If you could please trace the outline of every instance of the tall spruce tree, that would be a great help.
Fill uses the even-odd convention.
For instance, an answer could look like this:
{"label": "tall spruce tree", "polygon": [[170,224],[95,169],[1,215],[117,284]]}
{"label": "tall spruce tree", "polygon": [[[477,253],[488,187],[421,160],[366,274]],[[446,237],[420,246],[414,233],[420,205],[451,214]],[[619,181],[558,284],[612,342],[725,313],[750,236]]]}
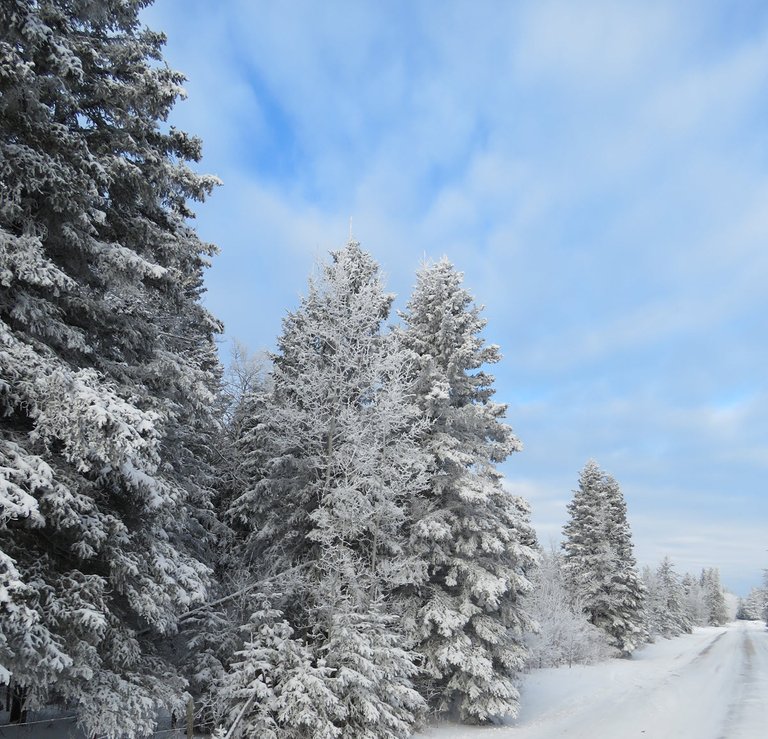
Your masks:
{"label": "tall spruce tree", "polygon": [[[254,578],[268,578],[285,596],[275,605],[297,639],[328,667],[328,686],[344,709],[330,718],[342,737],[406,737],[423,703],[411,686],[415,656],[401,648],[402,636],[382,599],[395,587],[413,576],[404,563],[403,531],[407,499],[425,485],[426,458],[416,443],[420,429],[417,409],[408,397],[409,353],[381,330],[394,297],[384,291],[379,266],[356,242],[350,242],[319,269],[298,309],[285,317],[268,389],[247,400],[253,416],[244,422],[240,447],[248,486],[233,502],[227,515],[242,537],[242,556],[251,566]],[[240,692],[229,706],[236,715],[240,705],[244,719],[258,710]],[[306,708],[319,718],[328,714],[326,703]],[[242,659],[233,669],[241,673],[249,668]]]}
{"label": "tall spruce tree", "polygon": [[642,615],[645,590],[638,573],[632,549],[631,533],[626,514],[626,506],[619,486],[615,479],[603,472],[594,461],[588,461],[580,475],[578,489],[568,507],[569,519],[564,528],[565,540],[563,544],[566,577],[575,599],[581,602],[591,622],[606,631],[613,645],[624,655],[630,655],[643,639]]}
{"label": "tall spruce tree", "polygon": [[719,568],[707,568],[702,570],[700,582],[703,591],[706,619],[706,624],[712,626],[724,626],[728,621],[728,613],[723,590],[720,579]]}
{"label": "tall spruce tree", "polygon": [[201,242],[189,224],[189,200],[203,200],[217,181],[194,173],[187,163],[200,159],[200,141],[162,123],[181,94],[183,77],[160,63],[163,36],[143,28],[137,19],[143,0],[23,0],[0,4],[0,402],[0,580],[4,584],[0,617],[0,664],[31,705],[55,696],[78,706],[80,724],[91,734],[128,737],[152,731],[156,706],[177,702],[185,684],[156,647],[155,637],[172,633],[182,612],[204,596],[207,571],[190,548],[193,539],[204,544],[212,516],[207,493],[206,441],[215,421],[209,416],[219,372],[212,336],[220,327],[201,305],[202,272],[214,247]]}
{"label": "tall spruce tree", "polygon": [[517,673],[524,668],[527,654],[522,635],[532,627],[520,598],[531,587],[527,576],[536,561],[535,536],[529,524],[528,503],[504,490],[496,465],[521,446],[504,419],[507,406],[493,402],[493,378],[483,368],[500,360],[499,347],[485,344],[481,334],[486,323],[468,291],[462,287],[462,276],[446,258],[422,268],[413,294],[403,314],[402,344],[416,354],[415,394],[426,426],[420,441],[431,460],[428,486],[411,502],[411,555],[416,561],[412,571],[420,577],[403,592],[409,626],[428,677],[422,688],[438,711],[455,711],[463,720],[483,722],[518,711]]}
{"label": "tall spruce tree", "polygon": [[401,557],[405,501],[424,483],[426,458],[415,442],[421,429],[407,384],[410,354],[381,330],[394,296],[384,291],[378,264],[355,241],[333,254],[331,264],[321,265],[321,273],[310,281],[308,293],[298,310],[286,316],[268,388],[246,399],[253,417],[244,421],[240,448],[247,487],[230,507],[228,515],[235,525],[244,526],[245,548],[256,569],[263,568],[267,575],[310,563],[314,568],[324,555],[335,557],[334,566],[345,570],[351,586],[377,598],[386,579],[403,577],[398,563],[390,564],[392,556]]}

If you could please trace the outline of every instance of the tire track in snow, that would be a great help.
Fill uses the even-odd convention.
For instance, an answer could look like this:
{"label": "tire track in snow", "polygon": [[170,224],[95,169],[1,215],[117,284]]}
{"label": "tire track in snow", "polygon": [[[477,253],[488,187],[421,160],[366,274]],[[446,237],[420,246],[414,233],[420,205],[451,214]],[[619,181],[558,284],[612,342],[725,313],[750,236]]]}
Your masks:
{"label": "tire track in snow", "polygon": [[636,690],[629,692],[615,705],[600,707],[585,732],[568,730],[561,735],[596,739],[622,737],[646,737],[654,739],[680,739],[687,737],[698,739],[717,739],[720,727],[727,711],[728,700],[723,700],[730,692],[730,676],[735,671],[733,642],[734,636],[731,628],[717,633],[701,647],[668,665],[650,660],[650,669]]}
{"label": "tire track in snow", "polygon": [[743,625],[741,633],[742,637],[741,647],[742,665],[733,699],[730,705],[718,739],[751,739],[768,734],[768,632],[762,628],[753,628]]}
{"label": "tire track in snow", "polygon": [[695,662],[702,659],[708,655],[715,646],[717,642],[723,638],[728,632],[723,631],[723,632],[719,634],[705,647],[695,656],[691,662]]}

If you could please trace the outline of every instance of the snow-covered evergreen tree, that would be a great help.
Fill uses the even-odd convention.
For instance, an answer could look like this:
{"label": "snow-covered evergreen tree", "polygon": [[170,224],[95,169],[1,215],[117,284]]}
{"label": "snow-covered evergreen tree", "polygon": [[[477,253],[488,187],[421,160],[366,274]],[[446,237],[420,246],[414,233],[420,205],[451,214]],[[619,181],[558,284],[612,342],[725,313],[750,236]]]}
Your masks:
{"label": "snow-covered evergreen tree", "polygon": [[[217,547],[207,549],[202,558],[214,572],[206,603],[196,607],[182,617],[183,627],[173,646],[176,654],[180,655],[182,671],[189,681],[188,690],[194,701],[194,722],[199,730],[207,732],[215,727],[215,714],[219,704],[219,686],[237,650],[243,646],[241,625],[248,622],[253,609],[254,582],[251,571],[238,550],[236,533],[220,518],[216,518],[212,527]],[[229,363],[225,372],[216,406],[222,424],[209,442],[215,463],[216,478],[213,484],[213,505],[216,510],[226,510],[232,500],[244,488],[246,478],[237,444],[250,415],[249,400],[265,390],[268,384],[269,361],[265,352],[250,353],[243,345],[236,341],[233,346]]]}
{"label": "snow-covered evergreen tree", "polygon": [[323,657],[330,670],[330,689],[345,708],[343,718],[334,719],[343,736],[392,737],[406,736],[423,701],[409,688],[415,656],[401,647],[400,626],[382,611],[381,598],[414,575],[403,559],[406,502],[425,485],[426,458],[416,442],[422,427],[408,393],[410,353],[381,330],[394,297],[384,291],[379,267],[357,242],[349,242],[310,281],[308,293],[297,310],[285,318],[268,390],[247,397],[250,417],[244,420],[240,446],[247,486],[230,506],[228,517],[242,538],[242,556],[256,578],[270,578],[285,595],[279,606],[287,623],[317,659]]}
{"label": "snow-covered evergreen tree", "polygon": [[553,551],[541,553],[540,563],[532,581],[533,589],[525,598],[526,608],[539,627],[536,631],[528,635],[526,640],[530,649],[529,665],[537,668],[592,663],[615,656],[615,650],[609,647],[606,634],[589,622],[580,604],[575,602],[565,583],[562,554]]}
{"label": "snow-covered evergreen tree", "polygon": [[644,566],[641,573],[641,578],[646,592],[645,595],[643,615],[644,625],[650,642],[654,641],[656,636],[660,634],[661,626],[659,622],[659,615],[661,608],[661,604],[662,596],[657,582],[656,573],[648,566]]}
{"label": "snow-covered evergreen tree", "polygon": [[682,587],[684,598],[684,604],[686,613],[691,622],[695,626],[706,626],[708,622],[708,615],[704,590],[699,579],[687,572],[682,579]]}
{"label": "snow-covered evergreen tree", "polygon": [[210,413],[219,372],[212,336],[220,327],[200,304],[202,270],[214,248],[201,242],[188,224],[190,200],[202,200],[216,183],[215,178],[196,175],[187,164],[200,158],[199,141],[162,123],[182,91],[182,76],[159,63],[163,37],[141,27],[137,17],[144,1],[43,0],[0,4],[0,456],[0,566],[10,606],[0,609],[0,664],[33,703],[54,694],[79,706],[80,722],[89,733],[112,736],[151,732],[157,704],[172,705],[183,692],[183,682],[157,648],[153,637],[174,632],[180,613],[204,597],[208,570],[198,561],[213,519],[208,496],[207,437],[216,424]]}
{"label": "snow-covered evergreen tree", "polygon": [[428,679],[423,690],[437,710],[457,712],[461,719],[484,722],[503,715],[516,715],[518,708],[516,677],[527,659],[523,636],[532,626],[520,599],[530,588],[528,577],[536,558],[527,502],[504,491],[496,465],[521,446],[504,419],[506,405],[492,402],[493,378],[482,367],[500,360],[499,347],[485,344],[481,334],[486,323],[468,291],[462,285],[462,276],[446,258],[420,269],[415,290],[403,314],[402,343],[417,356],[416,391],[421,414],[427,425],[420,442],[431,458],[428,486],[412,500],[410,553],[416,560],[413,567],[414,581],[402,594],[417,649],[423,656]]}
{"label": "snow-covered evergreen tree", "polygon": [[740,599],[740,606],[737,618],[749,620],[762,620],[765,609],[768,604],[768,590],[764,587],[753,587],[748,594],[746,598]]}
{"label": "snow-covered evergreen tree", "polygon": [[661,632],[663,636],[676,636],[683,633],[691,633],[693,625],[685,606],[685,596],[681,580],[675,569],[669,557],[665,557],[660,564],[656,572],[657,581],[662,595],[662,604],[665,604],[666,612],[660,620],[661,626]]}
{"label": "snow-covered evergreen tree", "polygon": [[303,739],[311,736],[320,739],[333,739],[342,735],[336,724],[344,718],[345,709],[329,687],[330,670],[322,658],[318,660],[301,638],[295,637],[293,629],[283,617],[283,613],[271,607],[270,597],[259,593],[252,598],[256,608],[244,629],[246,638],[229,671],[222,679],[219,694],[221,719],[231,737],[257,737],[265,739]]}
{"label": "snow-covered evergreen tree", "polygon": [[688,613],[685,602],[685,593],[681,582],[670,559],[666,556],[659,565],[655,572],[643,573],[647,592],[646,611],[650,635],[659,635],[665,638],[669,638],[692,631],[693,623]]}
{"label": "snow-covered evergreen tree", "polygon": [[720,580],[719,568],[707,568],[702,571],[700,582],[703,592],[706,611],[707,625],[714,626],[720,626],[725,625],[728,621],[728,613],[723,589]]}
{"label": "snow-covered evergreen tree", "polygon": [[322,609],[319,620],[306,640],[297,636],[280,611],[270,607],[268,597],[253,614],[244,631],[248,634],[228,673],[221,682],[222,726],[227,726],[232,737],[253,736],[280,739],[315,737],[352,739],[385,737],[395,739],[408,737],[418,714],[422,711],[423,701],[410,682],[417,671],[412,654],[402,648],[400,635],[392,627],[393,618],[374,604],[363,610],[352,602],[335,597],[333,608]]}
{"label": "snow-covered evergreen tree", "polygon": [[618,483],[611,475],[606,475],[605,504],[605,523],[608,543],[615,554],[617,567],[611,579],[610,587],[614,595],[613,611],[607,631],[616,640],[616,644],[623,653],[631,653],[647,636],[643,623],[643,615],[645,593],[639,574],[633,550],[631,531],[627,517],[626,503]]}
{"label": "snow-covered evergreen tree", "polygon": [[566,578],[574,598],[581,602],[592,624],[604,630],[609,636],[613,645],[624,655],[630,655],[644,638],[643,613],[645,590],[640,579],[632,549],[631,533],[626,514],[626,505],[618,483],[593,461],[588,461],[580,475],[578,488],[568,506],[569,520],[564,528],[565,540],[563,544]]}
{"label": "snow-covered evergreen tree", "polygon": [[269,391],[253,398],[252,419],[247,423],[241,447],[250,486],[233,502],[228,516],[249,531],[247,547],[255,562],[260,561],[272,573],[317,560],[327,550],[335,552],[355,572],[348,585],[377,596],[384,580],[403,576],[388,561],[401,553],[405,502],[423,482],[426,459],[415,442],[420,428],[407,384],[409,353],[397,345],[392,336],[380,333],[394,297],[384,291],[378,265],[356,242],[332,254],[332,259],[311,282],[299,309],[285,318]]}
{"label": "snow-covered evergreen tree", "polygon": [[343,714],[338,724],[341,730],[339,736],[348,739],[385,737],[389,739],[405,739],[424,710],[424,700],[414,688],[412,681],[419,669],[415,663],[413,653],[404,648],[402,634],[394,627],[395,617],[385,613],[381,604],[371,604],[362,610],[351,601],[346,602],[335,600],[333,609],[327,612],[329,623],[322,650],[326,665],[331,669],[332,680],[330,688],[343,708]]}

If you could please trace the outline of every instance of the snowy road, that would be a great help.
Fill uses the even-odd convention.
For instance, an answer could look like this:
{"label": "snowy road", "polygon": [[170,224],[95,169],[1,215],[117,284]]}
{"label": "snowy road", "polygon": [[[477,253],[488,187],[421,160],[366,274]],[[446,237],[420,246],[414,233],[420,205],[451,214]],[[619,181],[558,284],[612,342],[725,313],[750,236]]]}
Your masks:
{"label": "snowy road", "polygon": [[722,628],[697,629],[694,634],[660,642],[643,649],[630,660],[615,660],[597,665],[535,671],[526,677],[523,687],[523,709],[519,718],[508,726],[483,728],[443,726],[421,733],[422,739],[548,739],[566,737],[577,739],[626,739],[634,737],[650,739],[768,739],[768,632],[761,622],[737,622]]}

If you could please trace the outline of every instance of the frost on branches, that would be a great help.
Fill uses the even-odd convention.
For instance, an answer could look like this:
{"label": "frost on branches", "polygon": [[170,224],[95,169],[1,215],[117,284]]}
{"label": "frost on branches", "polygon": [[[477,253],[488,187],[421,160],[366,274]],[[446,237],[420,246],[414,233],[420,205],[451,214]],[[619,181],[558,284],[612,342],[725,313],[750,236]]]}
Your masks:
{"label": "frost on branches", "polygon": [[647,626],[650,636],[659,635],[665,638],[670,638],[685,633],[691,633],[693,626],[693,622],[686,606],[685,590],[682,581],[675,571],[670,559],[665,556],[655,572],[645,569],[643,577],[647,593],[645,610]]}
{"label": "frost on branches", "polygon": [[520,600],[530,587],[528,575],[537,560],[527,502],[504,491],[496,465],[521,446],[503,419],[507,406],[491,401],[493,378],[482,367],[500,360],[498,346],[486,345],[480,334],[486,324],[468,292],[461,285],[462,277],[446,258],[420,271],[415,291],[403,315],[401,342],[418,357],[415,376],[415,393],[426,427],[419,441],[430,456],[429,484],[410,501],[410,554],[419,564],[412,569],[418,580],[402,590],[408,626],[418,652],[423,656],[427,677],[423,690],[437,710],[456,712],[463,720],[483,722],[505,715],[516,715],[518,708],[516,678],[528,658],[522,635],[532,627]]}
{"label": "frost on branches", "polygon": [[201,242],[187,224],[189,200],[203,200],[216,180],[193,173],[186,162],[199,160],[200,142],[184,133],[161,125],[182,90],[182,76],[159,63],[163,37],[141,27],[136,16],[144,2],[41,0],[37,2],[3,3],[0,9],[0,465],[0,675],[11,679],[30,705],[57,698],[79,706],[79,722],[91,735],[134,736],[152,731],[157,704],[173,705],[183,692],[183,682],[158,651],[154,637],[174,633],[179,615],[204,596],[208,570],[197,560],[211,516],[207,490],[206,439],[216,422],[209,416],[219,373],[212,336],[220,327],[200,304],[202,271],[214,247]]}
{"label": "frost on branches", "polygon": [[768,602],[768,590],[764,587],[753,587],[746,598],[741,601],[738,618],[750,620],[763,620],[763,616]]}
{"label": "frost on branches", "polygon": [[294,630],[283,617],[282,612],[272,607],[270,597],[258,593],[253,600],[256,609],[243,629],[245,639],[242,648],[237,651],[230,670],[221,682],[219,695],[225,714],[218,717],[222,724],[231,726],[235,736],[258,737],[265,739],[298,739],[309,736],[330,739],[340,735],[340,731],[333,723],[343,715],[343,707],[328,685],[331,670],[322,659],[317,660],[311,650],[302,639],[294,637]]}
{"label": "frost on branches", "polygon": [[729,620],[724,591],[720,579],[719,568],[708,568],[701,571],[700,586],[703,593],[706,625],[715,626],[724,626]]}
{"label": "frost on branches", "polygon": [[556,551],[542,553],[539,565],[534,577],[532,590],[525,600],[528,610],[538,627],[535,632],[528,635],[526,641],[530,649],[529,666],[539,668],[578,664],[587,664],[600,661],[615,655],[615,651],[609,646],[605,633],[588,621],[581,603],[571,595],[566,583],[563,568],[563,555]]}
{"label": "frost on branches", "polygon": [[426,459],[415,442],[421,428],[406,385],[409,354],[380,330],[388,315],[393,296],[384,292],[377,264],[352,241],[310,282],[308,294],[297,311],[286,317],[269,389],[253,401],[253,422],[244,424],[244,467],[249,487],[233,503],[228,514],[234,525],[244,527],[245,547],[256,568],[280,572],[305,564],[314,566],[324,558],[330,557],[341,576],[348,578],[342,587],[357,590],[359,599],[376,598],[389,583],[405,576],[392,560],[403,555],[404,502],[424,483]]}
{"label": "frost on branches", "polygon": [[[244,647],[224,681],[224,696],[237,731],[249,721],[273,723],[287,737],[313,722],[313,736],[407,737],[424,702],[411,686],[415,655],[402,648],[403,638],[397,621],[386,612],[386,594],[413,575],[403,558],[407,500],[425,485],[426,457],[415,442],[422,428],[408,390],[410,353],[381,331],[394,297],[384,291],[377,263],[353,241],[320,267],[298,309],[285,318],[269,384],[243,401],[251,416],[243,419],[239,444],[246,487],[231,505],[227,515],[240,539],[240,550],[255,579],[269,579],[284,596],[274,603],[281,615],[260,630],[273,640],[277,631],[291,654],[309,649],[316,689],[304,693],[305,713],[300,715],[262,705],[254,696],[263,673],[250,656],[261,642]],[[276,686],[289,678],[279,664],[266,679]],[[226,686],[241,685],[235,693]]]}
{"label": "frost on branches", "polygon": [[638,573],[632,549],[631,534],[626,515],[626,506],[618,483],[609,475],[603,472],[594,461],[589,461],[581,472],[578,489],[568,506],[569,520],[564,528],[565,540],[563,544],[566,578],[573,597],[581,603],[591,623],[605,631],[613,645],[624,655],[630,655],[644,638],[643,613],[645,590]]}

